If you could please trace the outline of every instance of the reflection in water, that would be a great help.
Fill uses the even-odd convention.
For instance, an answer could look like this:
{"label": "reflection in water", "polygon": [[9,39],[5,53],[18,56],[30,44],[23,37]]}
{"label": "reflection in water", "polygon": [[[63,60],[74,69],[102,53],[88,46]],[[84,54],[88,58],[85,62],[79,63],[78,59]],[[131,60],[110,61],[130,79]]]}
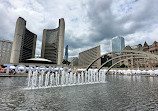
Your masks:
{"label": "reflection in water", "polygon": [[75,110],[84,111],[96,111],[96,110],[100,111],[105,110],[109,111],[120,110],[120,111],[124,110],[128,110],[132,111],[137,110],[158,110],[158,77],[132,76],[110,75],[106,76],[106,77],[106,83],[77,86],[65,87],[60,87],[43,89],[27,90],[23,90],[27,85],[27,81],[25,77],[0,78],[0,111],[10,110],[9,111],[16,110],[14,111],[21,110],[25,111],[28,110],[51,110],[56,111],[54,110],[62,111],[60,110],[68,111],[66,110],[73,111],[77,111]]}

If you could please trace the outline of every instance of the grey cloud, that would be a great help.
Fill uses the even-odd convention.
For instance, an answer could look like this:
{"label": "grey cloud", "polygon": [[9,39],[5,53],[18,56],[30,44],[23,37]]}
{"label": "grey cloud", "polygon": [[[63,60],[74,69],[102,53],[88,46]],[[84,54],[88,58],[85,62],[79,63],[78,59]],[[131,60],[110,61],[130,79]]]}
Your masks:
{"label": "grey cloud", "polygon": [[71,49],[71,50],[76,48],[80,48],[89,47],[95,45],[95,44],[89,41],[90,40],[86,38],[88,37],[84,36],[84,35],[79,38],[75,38],[75,35],[72,35],[71,32],[66,32],[65,37],[65,44],[64,42],[65,46],[68,45],[69,45],[69,49]]}
{"label": "grey cloud", "polygon": [[[58,19],[64,17],[66,24],[65,41],[64,45],[69,45],[69,50],[70,56],[76,56],[79,52],[98,45],[101,44],[102,52],[110,51],[109,45],[109,41],[112,37],[117,36],[124,36],[127,41],[127,43],[132,44],[136,44],[141,41],[145,41],[149,36],[155,36],[150,40],[154,40],[158,31],[153,29],[157,29],[158,19],[158,14],[157,16],[158,8],[157,6],[158,2],[157,0],[131,0],[126,1],[122,0],[124,4],[119,4],[117,0],[99,0],[77,1],[67,1],[63,2],[62,0],[52,0],[54,1],[48,0],[47,2],[40,0],[32,3],[28,2],[24,3],[18,0],[19,5],[9,1],[7,2],[0,2],[0,15],[1,15],[0,19],[1,23],[0,28],[0,39],[6,39],[13,40],[16,20],[18,16],[22,16],[27,22],[27,26],[29,30],[37,34],[38,38],[38,41],[36,49],[36,53],[39,54],[41,50],[41,43],[42,39],[43,29],[52,29],[58,27]],[[114,3],[119,5],[117,7],[113,7]],[[140,38],[134,41],[129,39],[135,39],[139,37]]]}
{"label": "grey cloud", "polygon": [[[126,36],[126,35],[141,31],[148,30],[150,26],[151,27],[156,21],[157,23],[158,17],[157,15],[158,7],[157,8],[158,1],[154,0],[148,1],[138,1],[134,3],[133,9],[135,11],[128,14],[128,13],[120,19],[116,19],[118,15],[117,16],[112,13],[112,7],[111,9],[112,4],[112,0],[111,2],[104,1],[100,2],[93,0],[94,1],[90,1],[89,5],[88,16],[90,20],[91,24],[91,25],[94,29],[94,34],[90,35],[89,39],[93,42],[97,42],[101,41],[105,39],[110,39],[115,36],[120,35]],[[130,29],[126,29],[125,30],[124,25],[129,22],[130,22],[134,23],[128,28]],[[113,0],[113,2],[117,2],[114,0]],[[98,35],[95,35],[96,34]]]}
{"label": "grey cloud", "polygon": [[13,38],[13,33],[10,32],[13,32],[15,29],[14,24],[16,23],[12,21],[14,19],[14,15],[13,18],[10,18],[10,14],[12,13],[8,13],[8,9],[7,7],[4,11],[3,7],[4,8],[1,3],[0,7],[0,11],[1,9],[0,14],[1,15],[0,20],[1,24],[0,25],[0,39],[4,39],[4,40],[8,39],[9,40],[13,40],[12,36]]}

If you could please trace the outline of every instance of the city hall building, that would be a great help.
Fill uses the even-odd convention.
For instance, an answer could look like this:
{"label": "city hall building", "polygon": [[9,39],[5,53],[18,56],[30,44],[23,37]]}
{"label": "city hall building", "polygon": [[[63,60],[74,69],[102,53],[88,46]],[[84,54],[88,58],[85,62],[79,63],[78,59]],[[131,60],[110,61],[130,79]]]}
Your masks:
{"label": "city hall building", "polygon": [[64,39],[65,27],[65,23],[63,18],[59,19],[59,27],[55,29],[44,29],[43,33],[42,46],[41,53],[41,57],[52,61],[54,64],[61,65],[63,60],[64,43]]}
{"label": "city hall building", "polygon": [[26,28],[26,22],[23,18],[19,17],[16,22],[15,32],[14,35],[14,39],[12,47],[10,62],[11,63],[22,63],[26,61],[28,59],[33,58],[35,57],[35,53],[36,43],[37,35],[33,33]]}

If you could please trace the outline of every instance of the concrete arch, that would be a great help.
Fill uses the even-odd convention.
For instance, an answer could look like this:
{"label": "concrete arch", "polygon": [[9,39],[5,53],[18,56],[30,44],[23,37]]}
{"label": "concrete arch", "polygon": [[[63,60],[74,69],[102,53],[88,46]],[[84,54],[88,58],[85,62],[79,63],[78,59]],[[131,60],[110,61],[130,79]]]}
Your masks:
{"label": "concrete arch", "polygon": [[153,59],[158,60],[158,58],[147,57],[141,56],[143,57],[132,57],[124,59],[123,59],[119,61],[114,64],[109,68],[108,69],[106,73],[107,74],[111,68],[115,66],[117,64],[125,60],[136,58],[140,58]]}
{"label": "concrete arch", "polygon": [[111,61],[118,58],[122,57],[126,56],[124,57],[131,56],[142,56],[146,57],[148,55],[136,54],[127,54],[125,55],[117,56],[107,61],[101,65],[98,69],[98,71],[106,64]]}
{"label": "concrete arch", "polygon": [[115,51],[107,53],[104,54],[97,58],[89,64],[87,68],[85,69],[87,70],[91,67],[93,63],[94,63],[102,57],[109,54],[120,53],[134,53],[146,55],[149,57],[152,57],[158,59],[158,55],[156,55],[144,52],[131,50],[122,50],[118,51]]}

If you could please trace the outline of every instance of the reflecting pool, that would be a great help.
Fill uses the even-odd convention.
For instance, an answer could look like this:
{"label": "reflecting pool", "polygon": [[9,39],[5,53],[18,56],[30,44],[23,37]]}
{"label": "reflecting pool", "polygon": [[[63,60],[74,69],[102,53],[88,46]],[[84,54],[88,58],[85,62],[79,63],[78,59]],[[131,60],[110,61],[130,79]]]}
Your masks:
{"label": "reflecting pool", "polygon": [[118,110],[122,111],[126,110],[133,111],[138,110],[142,111],[147,110],[158,110],[158,77],[135,76],[117,75],[107,75],[105,78],[105,83],[88,84],[82,85],[71,86],[59,87],[48,88],[28,90],[24,89],[27,87],[27,77],[0,77],[0,111],[14,111],[12,110],[19,111],[39,111],[37,110],[44,111],[118,111]]}

